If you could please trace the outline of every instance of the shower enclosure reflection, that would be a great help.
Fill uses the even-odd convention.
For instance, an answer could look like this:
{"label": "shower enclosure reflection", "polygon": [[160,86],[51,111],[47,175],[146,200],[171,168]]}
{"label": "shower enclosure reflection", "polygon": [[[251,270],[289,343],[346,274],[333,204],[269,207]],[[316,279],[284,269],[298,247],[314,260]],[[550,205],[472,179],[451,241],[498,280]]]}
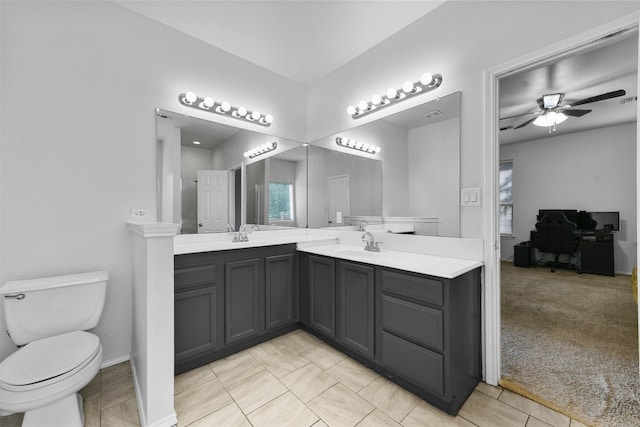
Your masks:
{"label": "shower enclosure reflection", "polygon": [[[157,109],[157,142],[158,220],[165,222],[181,223],[181,234],[236,231],[243,224],[260,224],[264,226],[306,226],[306,148],[299,142],[234,127],[173,112]],[[264,214],[270,206],[274,209],[285,204],[281,202],[270,201],[269,182],[289,184],[291,188],[290,211],[298,213],[296,217],[283,215],[273,219]],[[277,149],[253,158],[244,157],[244,153],[257,146],[277,140]],[[247,186],[250,180],[255,184],[261,183],[260,202],[255,204],[255,185],[251,190]],[[292,169],[287,165],[292,165],[294,173],[278,177],[279,170]]]}

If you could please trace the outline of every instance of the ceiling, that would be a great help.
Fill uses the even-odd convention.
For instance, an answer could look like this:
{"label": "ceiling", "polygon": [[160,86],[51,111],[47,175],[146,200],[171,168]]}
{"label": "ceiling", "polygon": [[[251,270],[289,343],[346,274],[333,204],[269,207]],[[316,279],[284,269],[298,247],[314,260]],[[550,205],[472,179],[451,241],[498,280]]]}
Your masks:
{"label": "ceiling", "polygon": [[251,62],[306,87],[320,80],[361,54],[442,4],[445,0],[395,1],[338,1],[332,0],[306,1],[129,1],[124,0],[117,3],[137,13],[201,40]]}
{"label": "ceiling", "polygon": [[520,129],[513,129],[535,116],[531,114],[509,119],[500,120],[500,128],[509,128],[500,132],[500,144],[506,144],[527,141],[619,124],[633,122],[637,120],[638,70],[638,34],[636,29],[589,45],[570,55],[517,73],[501,79],[499,83],[499,106],[500,118],[535,112],[540,110],[536,100],[545,94],[564,93],[565,95],[560,105],[566,105],[579,100],[621,89],[627,92],[624,96],[578,106],[575,108],[593,110],[582,117],[571,117],[556,126],[556,131],[551,133],[547,127],[541,127],[530,124]]}
{"label": "ceiling", "polygon": [[[304,86],[313,84],[435,8],[444,1],[242,1],[115,1],[126,8],[227,51]],[[563,105],[585,98],[620,89],[626,90],[626,96],[584,105],[577,108],[593,110],[582,117],[570,117],[550,134],[547,128],[531,124],[520,129],[513,129],[533,116],[529,115],[500,121],[500,127],[509,128],[500,132],[500,144],[508,144],[635,121],[637,103],[638,34],[636,29],[613,37],[606,37],[574,52],[502,78],[499,85],[499,110],[500,118],[539,111],[536,100],[546,93],[564,93]]]}

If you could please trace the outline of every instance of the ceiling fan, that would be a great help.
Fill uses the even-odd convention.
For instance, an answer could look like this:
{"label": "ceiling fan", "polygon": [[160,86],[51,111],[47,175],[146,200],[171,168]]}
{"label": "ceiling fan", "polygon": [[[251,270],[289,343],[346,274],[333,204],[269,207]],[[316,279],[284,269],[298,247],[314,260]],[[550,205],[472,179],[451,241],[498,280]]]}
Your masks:
{"label": "ceiling fan", "polygon": [[623,90],[614,91],[587,98],[568,104],[560,105],[565,95],[564,93],[545,94],[536,100],[540,108],[538,111],[505,117],[500,118],[500,120],[510,119],[530,115],[536,115],[516,127],[510,126],[505,126],[500,128],[500,130],[514,129],[520,129],[532,123],[537,126],[548,127],[550,133],[556,130],[555,125],[564,121],[569,117],[581,117],[592,111],[587,109],[574,109],[573,107],[623,96],[627,93]]}

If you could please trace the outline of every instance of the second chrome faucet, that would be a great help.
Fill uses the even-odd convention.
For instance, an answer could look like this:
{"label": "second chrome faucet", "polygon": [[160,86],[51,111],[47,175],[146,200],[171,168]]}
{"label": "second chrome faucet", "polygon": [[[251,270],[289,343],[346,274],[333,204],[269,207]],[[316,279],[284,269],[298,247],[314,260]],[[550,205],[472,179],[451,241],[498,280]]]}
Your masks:
{"label": "second chrome faucet", "polygon": [[362,237],[362,241],[365,241],[366,243],[365,247],[365,251],[378,252],[380,252],[379,243],[382,243],[380,242],[375,242],[374,236],[373,236],[371,232],[365,232]]}

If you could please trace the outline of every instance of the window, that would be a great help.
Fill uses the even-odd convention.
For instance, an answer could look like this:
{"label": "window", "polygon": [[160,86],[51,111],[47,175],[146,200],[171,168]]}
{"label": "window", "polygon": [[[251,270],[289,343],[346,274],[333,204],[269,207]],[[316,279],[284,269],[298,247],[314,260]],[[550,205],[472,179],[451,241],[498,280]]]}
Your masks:
{"label": "window", "polygon": [[269,221],[294,221],[293,200],[293,183],[279,183],[269,182]]}
{"label": "window", "polygon": [[501,235],[513,236],[513,196],[512,187],[513,165],[513,160],[509,160],[500,162],[499,175],[499,186],[500,208],[500,231]]}

